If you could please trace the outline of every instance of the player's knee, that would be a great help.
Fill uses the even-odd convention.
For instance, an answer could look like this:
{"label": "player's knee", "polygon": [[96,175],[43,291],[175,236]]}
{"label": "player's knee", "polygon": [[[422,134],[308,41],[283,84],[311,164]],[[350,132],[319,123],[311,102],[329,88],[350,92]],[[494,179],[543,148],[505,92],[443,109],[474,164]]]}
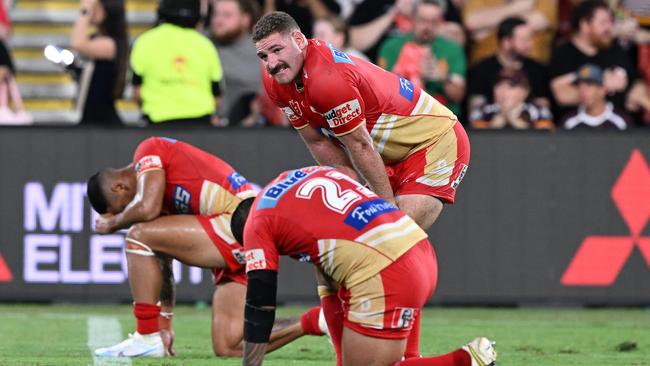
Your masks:
{"label": "player's knee", "polygon": [[129,253],[147,256],[151,256],[154,255],[153,250],[149,244],[147,244],[151,241],[147,239],[146,230],[146,225],[139,223],[131,226],[127,233],[126,238],[126,252]]}
{"label": "player's knee", "polygon": [[218,339],[213,341],[213,350],[214,354],[218,357],[241,357],[242,351],[236,347],[229,344],[223,339]]}

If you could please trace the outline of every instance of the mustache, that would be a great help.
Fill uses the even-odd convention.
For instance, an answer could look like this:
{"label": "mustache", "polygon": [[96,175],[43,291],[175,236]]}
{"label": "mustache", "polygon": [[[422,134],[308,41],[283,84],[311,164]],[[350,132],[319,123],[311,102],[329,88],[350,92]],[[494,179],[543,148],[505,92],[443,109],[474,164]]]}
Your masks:
{"label": "mustache", "polygon": [[284,68],[288,68],[288,65],[285,63],[279,63],[279,64],[274,67],[275,68],[267,68],[268,73],[272,76],[279,72]]}

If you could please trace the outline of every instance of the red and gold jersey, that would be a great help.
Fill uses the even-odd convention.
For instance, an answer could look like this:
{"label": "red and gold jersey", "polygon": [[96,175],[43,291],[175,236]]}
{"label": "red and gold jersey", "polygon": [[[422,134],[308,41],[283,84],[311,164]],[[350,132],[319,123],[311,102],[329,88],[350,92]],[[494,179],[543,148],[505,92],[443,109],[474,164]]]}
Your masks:
{"label": "red and gold jersey", "polygon": [[345,135],[362,125],[364,121],[377,150],[386,164],[393,164],[435,141],[452,128],[457,119],[453,113],[421,89],[414,87],[411,82],[371,63],[348,55],[336,49],[330,44],[312,38],[308,44],[301,79],[302,83],[279,84],[266,71],[263,78],[265,87],[269,96],[283,111],[296,129],[304,128],[310,125],[335,136]]}
{"label": "red and gold jersey", "polygon": [[300,261],[313,263],[342,285],[349,287],[367,280],[395,261],[417,243],[428,236],[412,219],[348,176],[330,167],[308,167],[302,169],[284,172],[258,194],[245,227],[244,237],[247,271],[264,269],[278,271],[279,255],[287,255]]}
{"label": "red and gold jersey", "polygon": [[172,139],[153,137],[140,142],[134,154],[133,163],[138,178],[143,174],[152,170],[164,170],[166,184],[163,205],[163,213],[169,214],[213,215],[228,212],[233,212],[242,199],[254,197],[255,193],[251,184],[228,164],[215,156],[186,143]]}

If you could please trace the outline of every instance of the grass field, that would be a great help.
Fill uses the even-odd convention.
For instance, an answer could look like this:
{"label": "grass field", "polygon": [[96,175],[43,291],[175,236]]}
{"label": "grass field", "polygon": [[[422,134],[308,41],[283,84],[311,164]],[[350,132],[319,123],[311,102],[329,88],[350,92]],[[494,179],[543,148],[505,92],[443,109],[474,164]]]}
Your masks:
{"label": "grass field", "polygon": [[[573,309],[494,309],[472,308],[433,308],[425,310],[422,326],[421,351],[426,355],[438,354],[455,349],[478,334],[496,340],[500,366],[617,365],[650,365],[650,311],[639,309],[615,309],[595,310]],[[110,335],[123,337],[135,327],[130,306],[4,305],[0,305],[0,365],[94,365],[90,347]],[[238,359],[217,359],[212,355],[210,343],[210,309],[180,306],[175,313],[176,349],[178,357],[162,359],[137,359],[130,362],[117,359],[112,362],[95,362],[104,365],[239,365]],[[333,353],[326,339],[321,337],[304,337],[296,342],[268,356],[265,365],[333,365]],[[302,308],[282,308],[279,313],[283,315],[298,315]],[[618,350],[617,346],[624,342],[633,342],[637,345],[626,351]],[[97,324],[109,324],[98,332]]]}

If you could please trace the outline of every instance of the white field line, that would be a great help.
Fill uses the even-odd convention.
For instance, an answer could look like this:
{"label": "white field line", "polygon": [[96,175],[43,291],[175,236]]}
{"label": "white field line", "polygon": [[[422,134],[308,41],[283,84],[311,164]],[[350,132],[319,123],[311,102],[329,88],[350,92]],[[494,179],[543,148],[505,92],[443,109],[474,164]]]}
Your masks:
{"label": "white field line", "polygon": [[[102,316],[91,316],[87,318],[88,332],[88,346],[92,354],[96,348],[111,346],[122,341],[122,332],[120,323],[116,317]],[[108,358],[96,357],[93,355],[94,366],[127,366],[131,365],[131,360],[128,358]]]}

